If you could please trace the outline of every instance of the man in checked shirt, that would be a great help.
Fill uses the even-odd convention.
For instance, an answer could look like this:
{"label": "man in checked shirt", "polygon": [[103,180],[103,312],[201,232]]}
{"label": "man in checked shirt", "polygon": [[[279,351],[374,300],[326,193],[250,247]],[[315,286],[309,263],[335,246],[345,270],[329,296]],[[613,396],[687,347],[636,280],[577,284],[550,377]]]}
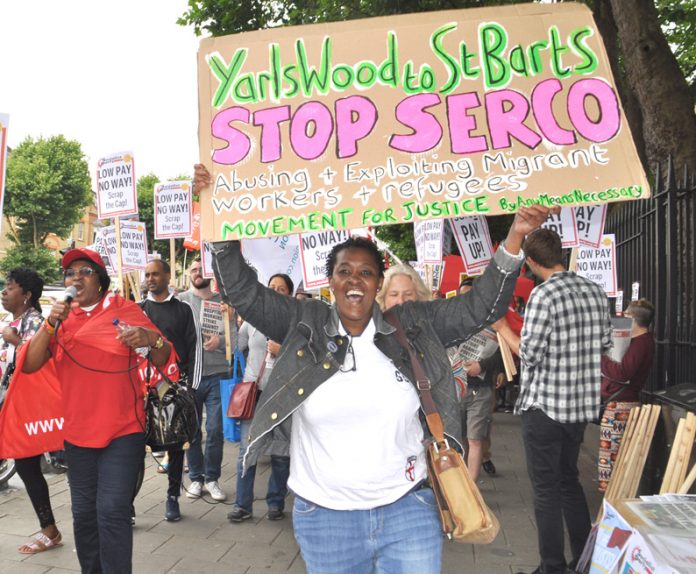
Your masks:
{"label": "man in checked shirt", "polygon": [[608,300],[601,286],[564,269],[560,236],[551,230],[539,229],[526,239],[524,247],[528,268],[543,282],[532,291],[527,306],[519,347],[521,363],[520,393],[514,412],[522,416],[522,428],[529,475],[532,483],[541,563],[534,574],[564,574],[567,566],[564,553],[564,521],[569,534],[572,555],[571,568],[577,563],[591,528],[591,520],[584,493],[578,478],[577,461],[587,422],[597,418],[600,404],[601,356],[611,347],[611,329]]}

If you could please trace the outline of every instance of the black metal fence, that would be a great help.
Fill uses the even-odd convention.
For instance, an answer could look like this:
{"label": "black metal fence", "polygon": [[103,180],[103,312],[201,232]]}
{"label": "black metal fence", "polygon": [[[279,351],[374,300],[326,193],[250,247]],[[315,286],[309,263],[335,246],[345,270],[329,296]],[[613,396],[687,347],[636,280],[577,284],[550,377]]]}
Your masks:
{"label": "black metal fence", "polygon": [[657,345],[656,356],[647,390],[656,391],[684,382],[696,383],[696,262],[694,258],[696,251],[696,183],[686,170],[678,177],[670,160],[666,179],[658,172],[655,179],[658,183],[651,199],[627,203],[618,207],[607,217],[606,232],[616,234],[619,288],[624,290],[624,300],[630,300],[632,282],[640,282],[640,296],[648,298],[656,307],[654,330]]}

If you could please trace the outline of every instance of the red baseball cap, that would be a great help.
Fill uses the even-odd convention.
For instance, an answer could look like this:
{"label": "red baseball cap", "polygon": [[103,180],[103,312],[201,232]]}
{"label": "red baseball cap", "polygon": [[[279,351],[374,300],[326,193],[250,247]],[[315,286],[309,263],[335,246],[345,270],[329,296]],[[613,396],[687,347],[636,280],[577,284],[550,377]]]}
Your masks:
{"label": "red baseball cap", "polygon": [[106,269],[106,267],[100,255],[95,251],[88,249],[80,249],[76,248],[70,250],[65,253],[62,259],[61,265],[63,269],[66,269],[76,260],[82,259],[91,261],[100,267]]}

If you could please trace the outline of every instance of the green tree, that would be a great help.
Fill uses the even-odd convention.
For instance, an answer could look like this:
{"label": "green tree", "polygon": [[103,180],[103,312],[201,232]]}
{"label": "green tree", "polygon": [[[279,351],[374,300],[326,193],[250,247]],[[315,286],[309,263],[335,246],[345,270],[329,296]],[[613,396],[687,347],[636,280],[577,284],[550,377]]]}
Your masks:
{"label": "green tree", "polygon": [[16,245],[7,250],[5,257],[0,262],[0,272],[5,276],[13,269],[19,267],[27,267],[33,269],[44,279],[45,283],[50,283],[58,280],[61,276],[58,260],[50,249],[41,246],[37,248],[30,245]]}
{"label": "green tree", "polygon": [[60,135],[45,139],[28,137],[9,154],[7,166],[7,180],[4,213],[10,220],[8,237],[17,245],[30,246],[36,249],[42,247],[49,232],[65,238],[82,216],[84,208],[92,201],[91,182],[87,163],[79,143]]}
{"label": "green tree", "polygon": [[[342,2],[331,0],[251,0],[247,2],[240,2],[233,0],[189,0],[189,8],[176,22],[182,25],[193,25],[196,36],[205,33],[216,36],[276,27],[284,25],[297,25],[347,20],[370,17],[429,11],[478,7],[482,5],[481,0],[349,0]],[[519,3],[524,0],[486,0],[486,5],[498,5]]]}
{"label": "green tree", "polygon": [[677,60],[685,77],[690,84],[692,92],[696,100],[696,0],[656,0],[656,5],[660,21],[667,40],[672,47]]}

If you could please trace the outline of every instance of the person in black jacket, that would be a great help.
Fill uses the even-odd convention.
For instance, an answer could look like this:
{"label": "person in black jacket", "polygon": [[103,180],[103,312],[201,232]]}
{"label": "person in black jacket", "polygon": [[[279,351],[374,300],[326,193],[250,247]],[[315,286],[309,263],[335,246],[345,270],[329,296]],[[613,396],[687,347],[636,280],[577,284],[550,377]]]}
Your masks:
{"label": "person in black jacket", "polygon": [[[171,274],[170,267],[166,261],[157,259],[150,262],[146,267],[145,278],[148,291],[147,297],[141,304],[144,311],[151,320],[174,346],[177,354],[180,373],[187,379],[189,385],[193,385],[200,376],[201,362],[201,348],[197,336],[194,316],[191,306],[177,299],[169,289]],[[168,450],[169,463],[167,469],[169,484],[166,504],[165,517],[166,521],[177,521],[181,518],[178,499],[182,487],[184,450]]]}

